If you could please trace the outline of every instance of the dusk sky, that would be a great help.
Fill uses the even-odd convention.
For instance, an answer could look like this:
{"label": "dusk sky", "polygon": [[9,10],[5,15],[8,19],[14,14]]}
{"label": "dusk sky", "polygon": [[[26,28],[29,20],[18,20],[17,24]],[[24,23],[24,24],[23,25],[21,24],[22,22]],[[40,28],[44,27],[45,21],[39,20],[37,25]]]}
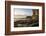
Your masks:
{"label": "dusk sky", "polygon": [[15,8],[14,11],[15,11],[15,15],[23,15],[32,16],[33,12],[32,14],[32,9],[27,9],[19,8]]}

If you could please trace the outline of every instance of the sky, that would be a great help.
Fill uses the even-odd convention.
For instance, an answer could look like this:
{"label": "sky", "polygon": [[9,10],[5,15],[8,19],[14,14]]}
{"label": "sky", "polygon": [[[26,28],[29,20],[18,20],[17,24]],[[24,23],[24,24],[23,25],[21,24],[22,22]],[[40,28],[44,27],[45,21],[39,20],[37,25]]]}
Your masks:
{"label": "sky", "polygon": [[32,9],[28,9],[20,8],[16,8],[14,9],[15,13],[13,14],[18,15],[23,15],[32,16],[33,12],[32,14]]}

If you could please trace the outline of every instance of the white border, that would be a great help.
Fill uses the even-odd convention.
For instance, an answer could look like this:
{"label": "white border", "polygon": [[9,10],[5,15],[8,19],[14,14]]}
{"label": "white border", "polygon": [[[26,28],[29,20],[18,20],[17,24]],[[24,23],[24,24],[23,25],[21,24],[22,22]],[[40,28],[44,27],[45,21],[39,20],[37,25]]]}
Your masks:
{"label": "white border", "polygon": [[[28,6],[16,5],[11,5],[11,31],[22,31],[33,30],[42,30],[42,7],[40,6]],[[13,9],[16,8],[22,8],[33,9],[39,9],[39,27],[22,27],[14,28],[14,10]]]}

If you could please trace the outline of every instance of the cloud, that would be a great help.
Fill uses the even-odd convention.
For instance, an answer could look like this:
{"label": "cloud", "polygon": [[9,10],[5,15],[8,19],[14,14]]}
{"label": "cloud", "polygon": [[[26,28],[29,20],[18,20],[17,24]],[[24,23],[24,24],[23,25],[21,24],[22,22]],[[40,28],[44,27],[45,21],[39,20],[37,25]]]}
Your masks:
{"label": "cloud", "polygon": [[15,8],[15,15],[23,15],[32,16],[32,13],[33,15],[32,9],[25,9],[19,8]]}

